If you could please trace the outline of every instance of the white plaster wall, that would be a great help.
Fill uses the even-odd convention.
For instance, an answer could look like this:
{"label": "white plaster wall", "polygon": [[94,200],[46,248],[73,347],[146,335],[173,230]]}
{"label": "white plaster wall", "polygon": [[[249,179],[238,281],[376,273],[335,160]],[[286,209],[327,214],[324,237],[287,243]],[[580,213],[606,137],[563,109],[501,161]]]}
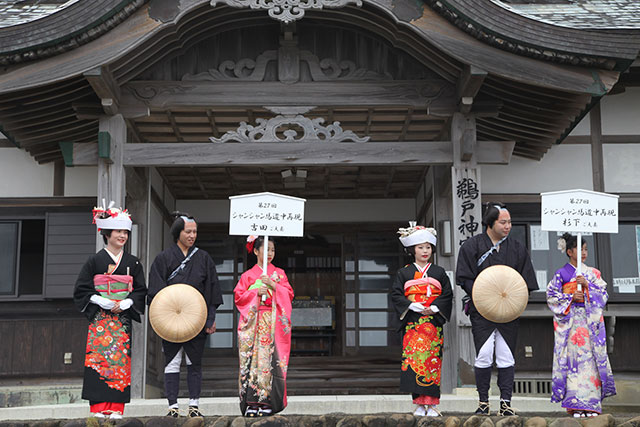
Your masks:
{"label": "white plaster wall", "polygon": [[605,178],[605,191],[615,193],[640,193],[640,144],[603,144],[603,151]]}
{"label": "white plaster wall", "polygon": [[[414,199],[394,199],[390,200],[378,199],[368,199],[366,200],[308,200],[305,206],[305,222],[321,223],[350,222],[384,222],[397,221],[403,224],[415,217],[416,207]],[[177,200],[177,209],[192,214],[198,222],[217,223],[229,223],[229,200],[223,200],[211,201],[207,200]]]}
{"label": "white plaster wall", "polygon": [[601,101],[602,131],[603,135],[640,135],[640,88],[628,88],[623,93],[611,96],[605,96]]}
{"label": "white plaster wall", "polygon": [[572,131],[569,135],[572,136],[585,136],[590,135],[590,117],[588,113],[578,124]]}
{"label": "white plaster wall", "polygon": [[0,147],[0,197],[49,197],[53,195],[53,183],[54,167],[53,163],[40,165],[26,152],[14,147]]}
{"label": "white plaster wall", "polygon": [[64,195],[71,197],[93,197],[97,196],[97,182],[98,172],[97,167],[88,166],[86,167],[69,167],[65,168],[65,182]]}
{"label": "white plaster wall", "polygon": [[517,156],[513,156],[510,165],[481,165],[482,193],[488,193],[507,194],[520,193],[530,194],[579,188],[589,190],[593,190],[591,159],[590,146],[579,144],[554,145],[545,155],[541,161],[527,159]]}

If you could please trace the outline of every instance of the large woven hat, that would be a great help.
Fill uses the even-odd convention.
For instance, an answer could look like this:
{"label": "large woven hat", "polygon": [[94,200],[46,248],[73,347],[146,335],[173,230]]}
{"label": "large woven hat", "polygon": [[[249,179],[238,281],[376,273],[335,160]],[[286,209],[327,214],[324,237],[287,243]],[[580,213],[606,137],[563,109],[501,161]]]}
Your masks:
{"label": "large woven hat", "polygon": [[473,286],[472,297],[474,305],[480,314],[485,318],[493,322],[500,323],[504,323],[509,322],[519,317],[525,309],[528,302],[528,289],[525,281],[519,273],[514,269],[505,265],[494,265],[483,270],[477,277]]}
{"label": "large woven hat", "polygon": [[207,316],[206,302],[200,292],[192,286],[185,284],[173,284],[162,289],[153,299],[149,309],[149,320],[154,331],[164,340],[177,343],[185,342],[190,340],[200,333],[205,324]]}

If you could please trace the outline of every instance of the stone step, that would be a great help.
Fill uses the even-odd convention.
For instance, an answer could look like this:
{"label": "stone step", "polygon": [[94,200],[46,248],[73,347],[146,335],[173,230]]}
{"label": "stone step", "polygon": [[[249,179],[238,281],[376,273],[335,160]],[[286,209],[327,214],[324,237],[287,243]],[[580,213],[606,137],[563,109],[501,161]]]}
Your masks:
{"label": "stone step", "polygon": [[[415,408],[409,395],[316,395],[314,396],[290,396],[283,415],[321,415],[333,413],[356,414],[380,414],[399,413],[412,414]],[[31,420],[84,418],[90,416],[88,402],[80,403],[6,408],[0,409],[0,420]],[[553,416],[561,416],[566,412],[557,404],[552,404],[548,398],[524,397],[514,397],[513,405],[523,415],[543,414]],[[238,416],[240,411],[238,397],[223,397],[219,398],[201,398],[200,409],[206,416]],[[126,405],[125,417],[150,417],[164,415],[167,410],[166,399],[134,399],[131,403]],[[477,408],[477,398],[469,396],[443,395],[438,409],[445,415],[458,414],[467,417]],[[498,409],[498,399],[491,399],[492,414]],[[181,409],[187,409],[188,399],[179,399]]]}

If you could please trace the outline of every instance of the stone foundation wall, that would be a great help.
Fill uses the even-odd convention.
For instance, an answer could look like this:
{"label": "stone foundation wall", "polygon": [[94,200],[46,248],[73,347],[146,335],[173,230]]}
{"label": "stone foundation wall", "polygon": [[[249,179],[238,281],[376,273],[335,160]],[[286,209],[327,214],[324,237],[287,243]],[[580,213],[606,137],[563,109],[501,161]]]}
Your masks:
{"label": "stone foundation wall", "polygon": [[0,427],[250,427],[269,427],[273,426],[298,427],[640,427],[640,416],[629,416],[619,417],[607,414],[592,418],[580,419],[537,416],[489,417],[478,416],[416,417],[406,414],[347,415],[342,414],[329,414],[320,416],[281,416],[277,415],[265,418],[249,418],[228,416],[197,418],[170,418],[166,417],[126,418],[118,421],[100,420],[93,418],[70,420],[46,420],[23,422],[0,422]]}

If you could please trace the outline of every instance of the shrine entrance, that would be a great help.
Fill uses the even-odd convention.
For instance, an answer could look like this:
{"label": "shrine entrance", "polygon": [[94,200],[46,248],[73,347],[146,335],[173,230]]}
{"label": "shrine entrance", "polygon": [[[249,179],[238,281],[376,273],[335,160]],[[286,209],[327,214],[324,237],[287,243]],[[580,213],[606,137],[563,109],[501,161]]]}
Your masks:
{"label": "shrine entrance", "polygon": [[[495,115],[500,105],[491,99],[474,102],[478,81],[469,67],[461,88],[443,76],[441,65],[418,46],[395,47],[388,39],[363,26],[328,21],[316,15],[295,24],[282,25],[247,14],[247,21],[232,28],[222,28],[180,50],[179,54],[156,62],[122,86],[122,101],[136,111],[147,110],[147,114],[132,114],[125,124],[134,143],[123,144],[123,163],[130,168],[145,168],[159,184],[150,198],[165,215],[174,208],[194,215],[200,223],[198,246],[208,251],[216,262],[225,302],[217,314],[217,332],[207,341],[205,378],[216,377],[203,393],[211,395],[232,394],[236,386],[237,343],[235,330],[238,314],[233,305],[233,289],[240,275],[256,261],[245,252],[243,240],[227,234],[228,196],[269,191],[308,199],[304,239],[278,239],[275,264],[286,270],[295,291],[289,388],[293,394],[365,392],[373,388],[390,393],[397,392],[400,343],[388,295],[395,272],[407,262],[394,232],[410,220],[438,228],[438,216],[451,214],[451,167],[457,152],[451,140],[464,138],[471,153],[477,143],[484,155],[483,162],[506,163],[510,157],[514,142],[476,141],[475,125],[460,113],[460,108],[479,116]],[[149,331],[148,383],[159,386],[163,372],[158,339]],[[356,387],[347,370],[360,363],[360,385]],[[308,382],[309,370],[314,371],[314,381]]]}

